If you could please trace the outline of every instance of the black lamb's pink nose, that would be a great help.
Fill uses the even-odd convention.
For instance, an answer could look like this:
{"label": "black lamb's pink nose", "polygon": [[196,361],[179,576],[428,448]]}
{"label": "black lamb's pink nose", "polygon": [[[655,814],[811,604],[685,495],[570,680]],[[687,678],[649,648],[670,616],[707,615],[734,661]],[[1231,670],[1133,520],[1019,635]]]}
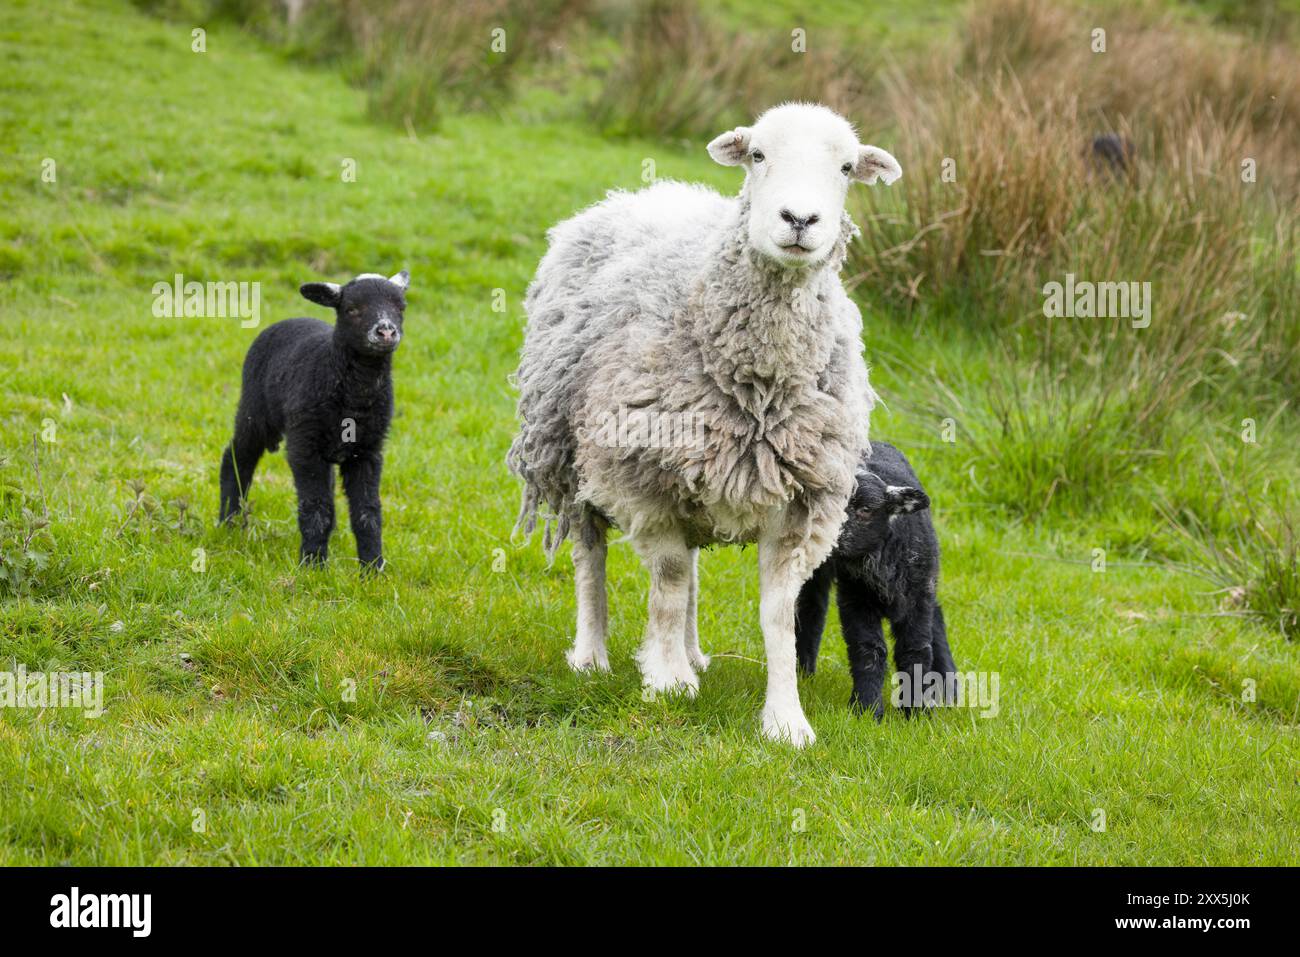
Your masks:
{"label": "black lamb's pink nose", "polygon": [[384,324],[376,327],[376,334],[381,342],[390,343],[398,341],[398,331],[395,326]]}

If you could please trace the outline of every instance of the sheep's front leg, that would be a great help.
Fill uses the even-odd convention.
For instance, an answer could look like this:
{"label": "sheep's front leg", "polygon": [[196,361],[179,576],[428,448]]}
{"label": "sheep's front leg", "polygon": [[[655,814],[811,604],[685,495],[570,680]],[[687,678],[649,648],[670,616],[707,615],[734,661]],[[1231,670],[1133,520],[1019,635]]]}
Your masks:
{"label": "sheep's front leg", "polygon": [[575,571],[575,584],[578,608],[575,641],[566,658],[575,671],[597,670],[610,671],[607,652],[608,611],[606,585],[606,566],[607,544],[603,528],[596,542],[590,545],[583,543],[581,535],[575,537],[572,554]]}
{"label": "sheep's front leg", "polygon": [[882,627],[882,613],[864,584],[850,575],[840,574],[837,581],[837,596],[842,630],[846,644],[853,685],[849,706],[856,713],[870,712],[878,722],[884,717],[883,684],[888,655]]}
{"label": "sheep's front leg", "polygon": [[650,574],[651,580],[648,605],[648,618],[643,644],[637,655],[642,674],[642,684],[655,692],[683,691],[692,697],[698,689],[698,679],[687,657],[684,640],[690,592],[691,556],[683,536],[671,532],[635,539],[633,544]]}
{"label": "sheep's front leg", "polygon": [[382,471],[382,456],[378,452],[350,459],[340,466],[345,494],[348,500],[350,522],[356,541],[358,557],[363,572],[383,570],[384,562],[382,551],[382,512],[379,490]]}
{"label": "sheep's front leg", "polygon": [[946,704],[955,704],[955,682],[957,670],[947,638],[945,621],[941,605],[935,600],[931,620],[932,670],[944,678],[941,701]]}
{"label": "sheep's front leg", "polygon": [[816,737],[803,712],[799,699],[797,682],[795,620],[797,600],[803,585],[812,571],[830,552],[837,528],[814,529],[812,535],[795,532],[799,522],[776,523],[759,540],[760,617],[765,646],[767,670],[767,694],[762,716],[762,732],[768,738],[787,741],[799,748],[812,743]]}
{"label": "sheep's front leg", "polygon": [[694,669],[700,672],[706,671],[710,663],[710,657],[703,653],[699,643],[698,624],[698,566],[699,548],[692,548],[690,552],[690,568],[689,593],[684,635],[687,658]]}
{"label": "sheep's front leg", "polygon": [[894,640],[895,671],[901,676],[899,704],[904,713],[908,715],[932,702],[926,700],[926,681],[931,669],[933,654],[932,640],[933,604],[929,602],[920,603],[906,618],[890,621]]}
{"label": "sheep's front leg", "polygon": [[312,457],[290,458],[298,499],[298,518],[301,537],[300,563],[310,565],[323,563],[327,560],[329,539],[334,527],[334,480],[332,464],[323,459]]}

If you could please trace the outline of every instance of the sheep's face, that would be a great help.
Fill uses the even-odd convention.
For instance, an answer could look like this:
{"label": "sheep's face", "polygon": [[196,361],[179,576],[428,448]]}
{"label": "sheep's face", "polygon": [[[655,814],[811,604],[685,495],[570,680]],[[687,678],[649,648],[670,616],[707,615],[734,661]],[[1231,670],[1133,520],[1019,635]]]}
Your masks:
{"label": "sheep's face", "polygon": [[306,299],[336,310],[336,335],[347,346],[359,353],[373,355],[390,355],[401,341],[405,304],[405,292],[409,285],[409,274],[404,270],[391,277],[368,273],[360,275],[344,286],[331,283],[307,283],[299,290]]}
{"label": "sheep's face", "polygon": [[837,547],[840,554],[850,558],[865,556],[879,549],[890,535],[890,523],[899,515],[907,514],[928,508],[930,503],[927,495],[916,487],[888,485],[874,473],[862,472],[857,476],[858,484],[849,504],[848,516],[841,530]]}
{"label": "sheep's face", "polygon": [[752,127],[739,127],[717,137],[708,145],[709,154],[721,165],[742,165],[747,169],[743,195],[749,199],[748,235],[750,246],[760,254],[788,268],[802,269],[824,263],[839,239],[848,186],[853,182],[894,182],[902,173],[897,161],[882,149],[860,144],[850,124],[827,107],[805,104],[788,104],[765,111]]}

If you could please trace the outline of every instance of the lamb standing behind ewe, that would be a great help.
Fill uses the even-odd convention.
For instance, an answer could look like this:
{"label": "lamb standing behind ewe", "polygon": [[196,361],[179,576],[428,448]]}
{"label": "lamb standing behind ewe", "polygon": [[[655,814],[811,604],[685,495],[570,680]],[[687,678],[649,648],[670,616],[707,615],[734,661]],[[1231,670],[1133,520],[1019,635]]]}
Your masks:
{"label": "lamb standing behind ewe", "polygon": [[531,533],[545,505],[545,546],[552,557],[565,537],[573,536],[578,615],[575,643],[567,658],[575,669],[607,669],[606,534],[611,524],[621,529],[650,571],[649,616],[638,659],[645,685],[654,690],[695,692],[708,659],[699,648],[696,620],[698,548],[708,544],[757,542],[768,681],[762,724],[764,735],[802,746],[816,739],[797,698],[794,608],[802,584],[833,549],[867,438],[866,423],[874,399],[861,353],[861,317],[837,278],[855,228],[844,207],[849,182],[892,182],[902,174],[892,155],[859,143],[851,125],[826,107],[792,103],[769,110],[751,127],[737,127],[709,143],[709,154],[722,165],[746,167],[740,196],[728,199],[705,187],[665,181],[634,194],[618,192],[549,231],[549,246],[525,300],[529,321],[517,379],[521,425],[507,462],[524,483],[520,528]]}
{"label": "lamb standing behind ewe", "polygon": [[[797,604],[796,645],[801,670],[814,672],[827,613],[831,586],[835,583],[842,631],[846,642],[853,685],[850,707],[859,712],[870,711],[879,722],[884,713],[882,690],[888,656],[881,621],[888,617],[895,646],[896,679],[895,698],[906,713],[924,704],[952,702],[947,690],[954,686],[956,670],[947,637],[945,619],[936,594],[939,575],[939,541],[929,513],[930,500],[904,453],[886,442],[874,441],[869,455],[864,457],[845,522],[832,555],[804,585]],[[926,692],[936,687],[944,692],[931,698]]]}

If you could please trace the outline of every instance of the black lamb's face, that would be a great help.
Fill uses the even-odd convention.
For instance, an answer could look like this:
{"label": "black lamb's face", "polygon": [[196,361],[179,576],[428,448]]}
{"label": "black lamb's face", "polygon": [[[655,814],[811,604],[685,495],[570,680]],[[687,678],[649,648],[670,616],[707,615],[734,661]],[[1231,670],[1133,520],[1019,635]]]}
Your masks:
{"label": "black lamb's face", "polygon": [[409,285],[409,275],[403,271],[390,278],[375,274],[363,274],[342,287],[329,283],[310,283],[301,287],[302,294],[311,301],[335,308],[337,334],[347,346],[360,353],[374,355],[391,355],[401,341],[405,306],[405,292]]}
{"label": "black lamb's face", "polygon": [[842,527],[837,547],[840,554],[849,558],[863,557],[879,549],[890,535],[890,523],[898,516],[927,508],[930,504],[925,492],[913,487],[887,485],[879,476],[869,472],[859,472],[858,485],[850,500],[846,521]]}
{"label": "black lamb's face", "polygon": [[357,278],[343,287],[337,311],[337,324],[346,341],[359,352],[385,354],[394,352],[401,340],[405,303],[404,290],[385,278]]}

